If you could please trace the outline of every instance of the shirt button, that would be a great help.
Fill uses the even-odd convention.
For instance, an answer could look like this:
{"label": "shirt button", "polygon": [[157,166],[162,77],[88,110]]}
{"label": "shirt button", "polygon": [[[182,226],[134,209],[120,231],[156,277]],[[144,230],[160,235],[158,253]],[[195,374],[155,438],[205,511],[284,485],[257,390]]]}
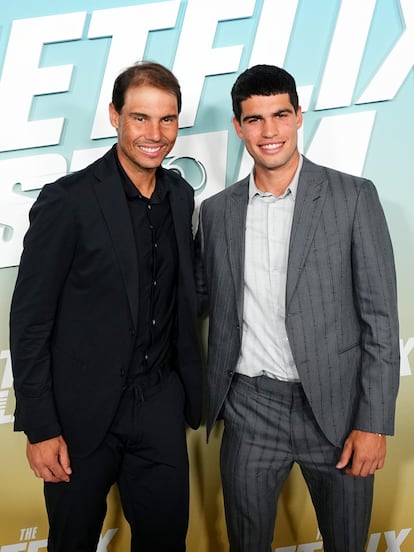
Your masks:
{"label": "shirt button", "polygon": [[146,206],[148,207],[148,210],[151,210],[151,205]]}
{"label": "shirt button", "polygon": [[156,322],[154,318],[152,321],[152,325],[155,326]]}
{"label": "shirt button", "polygon": [[153,284],[155,287],[157,285],[157,281],[154,281]]}

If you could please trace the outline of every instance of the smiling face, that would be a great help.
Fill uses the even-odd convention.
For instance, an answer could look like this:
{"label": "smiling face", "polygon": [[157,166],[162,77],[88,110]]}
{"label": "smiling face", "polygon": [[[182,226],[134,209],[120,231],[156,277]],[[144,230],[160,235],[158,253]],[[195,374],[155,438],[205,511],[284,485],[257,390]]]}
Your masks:
{"label": "smiling face", "polygon": [[293,176],[298,164],[299,156],[297,145],[297,138],[298,130],[302,124],[302,114],[300,106],[296,113],[291,103],[287,92],[268,96],[260,95],[254,95],[241,102],[241,117],[239,122],[235,117],[233,121],[237,135],[244,141],[247,150],[255,162],[255,172],[257,184],[274,176],[279,180],[288,180],[287,185]]}
{"label": "smiling face", "polygon": [[143,85],[130,88],[126,91],[124,104],[119,114],[111,102],[109,108],[111,125],[117,130],[118,140],[117,150],[120,163],[133,181],[141,176],[153,175],[164,159],[172,149],[176,140],[178,131],[178,111],[177,98],[173,93],[148,85]]}

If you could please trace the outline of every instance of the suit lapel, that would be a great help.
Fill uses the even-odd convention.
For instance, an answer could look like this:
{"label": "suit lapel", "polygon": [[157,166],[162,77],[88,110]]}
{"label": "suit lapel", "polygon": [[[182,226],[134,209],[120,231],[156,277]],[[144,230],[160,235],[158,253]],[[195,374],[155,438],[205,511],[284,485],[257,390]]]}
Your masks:
{"label": "suit lapel", "polygon": [[138,273],[137,260],[135,252],[135,242],[126,199],[112,150],[103,158],[102,164],[98,164],[95,172],[96,180],[93,187],[111,236],[113,247],[116,253],[126,290],[132,319],[136,328],[138,309]]}
{"label": "suit lapel", "polygon": [[288,307],[304,265],[319,220],[326,195],[327,185],[327,180],[320,168],[304,158],[303,165],[299,179],[295,204],[289,248],[289,255],[287,275],[286,294],[286,306]]}
{"label": "suit lapel", "polygon": [[185,263],[189,261],[188,255],[189,249],[187,245],[188,241],[189,232],[185,222],[191,218],[192,214],[187,215],[183,212],[186,207],[186,203],[182,194],[179,188],[173,187],[173,183],[171,183],[171,192],[169,197],[172,216],[176,238],[179,262],[179,266],[182,267],[184,262]]}
{"label": "suit lapel", "polygon": [[243,306],[244,290],[243,286],[244,276],[245,248],[245,233],[246,217],[248,201],[248,190],[249,176],[239,183],[235,184],[232,188],[227,198],[225,213],[225,225],[227,244],[227,248],[237,303],[237,310],[240,324],[243,318]]}

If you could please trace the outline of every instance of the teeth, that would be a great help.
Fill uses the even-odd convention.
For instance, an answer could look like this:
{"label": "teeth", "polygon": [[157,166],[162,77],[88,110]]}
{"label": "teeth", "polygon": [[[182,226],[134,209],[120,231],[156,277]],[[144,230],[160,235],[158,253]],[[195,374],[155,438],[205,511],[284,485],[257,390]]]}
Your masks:
{"label": "teeth", "polygon": [[145,152],[150,153],[155,153],[159,151],[160,151],[161,147],[150,147],[140,146],[140,149]]}
{"label": "teeth", "polygon": [[274,150],[280,148],[282,144],[267,144],[260,147],[264,148],[262,149],[270,150]]}

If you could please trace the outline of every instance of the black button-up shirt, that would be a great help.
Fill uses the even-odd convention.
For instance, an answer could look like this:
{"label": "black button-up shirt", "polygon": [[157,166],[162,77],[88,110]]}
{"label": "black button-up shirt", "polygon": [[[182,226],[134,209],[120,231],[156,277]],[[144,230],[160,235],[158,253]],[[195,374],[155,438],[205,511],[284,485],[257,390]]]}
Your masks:
{"label": "black button-up shirt", "polygon": [[169,198],[170,188],[164,173],[158,169],[156,176],[156,186],[151,198],[145,198],[133,184],[118,162],[129,210],[135,240],[138,269],[138,323],[135,343],[128,374],[128,381],[131,382],[137,378],[159,369],[163,370],[172,361],[172,346],[176,309],[176,284],[178,257],[176,239]]}

